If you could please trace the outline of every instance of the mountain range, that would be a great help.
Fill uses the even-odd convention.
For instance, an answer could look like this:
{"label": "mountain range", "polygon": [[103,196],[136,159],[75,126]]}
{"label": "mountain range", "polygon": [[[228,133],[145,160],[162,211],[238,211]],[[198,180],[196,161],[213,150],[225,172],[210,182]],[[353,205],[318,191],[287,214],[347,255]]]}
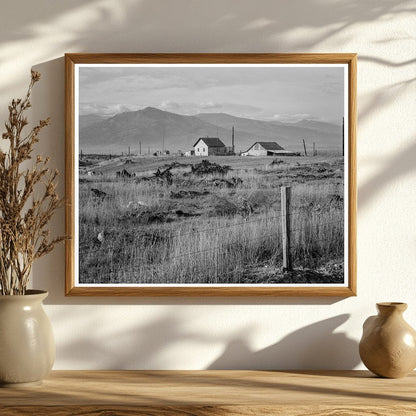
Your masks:
{"label": "mountain range", "polygon": [[219,137],[226,146],[231,146],[231,133],[233,125],[235,129],[235,148],[237,152],[246,150],[257,141],[274,141],[280,144],[284,149],[296,151],[303,151],[303,138],[310,151],[314,141],[318,150],[334,152],[341,150],[342,140],[342,128],[338,125],[312,120],[302,120],[296,123],[284,123],[277,121],[267,121],[238,117],[223,113],[203,113],[195,115],[181,115],[151,107],[147,107],[141,110],[121,113],[106,118],[92,114],[79,116],[79,145],[84,153],[117,153],[126,152],[130,146],[132,153],[138,153],[140,141],[142,154],[164,149],[173,152],[190,150],[199,137]]}

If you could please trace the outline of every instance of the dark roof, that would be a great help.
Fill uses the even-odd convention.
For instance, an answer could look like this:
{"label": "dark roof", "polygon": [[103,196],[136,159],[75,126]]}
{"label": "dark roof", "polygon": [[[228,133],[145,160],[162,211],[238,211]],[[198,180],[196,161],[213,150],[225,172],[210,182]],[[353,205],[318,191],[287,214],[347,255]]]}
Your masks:
{"label": "dark roof", "polygon": [[264,149],[268,151],[272,151],[285,150],[285,149],[281,147],[278,143],[274,142],[255,142],[254,144],[250,146],[246,152],[250,151],[256,144],[260,144]]}
{"label": "dark roof", "polygon": [[225,145],[219,138],[215,137],[202,137],[197,140],[197,142],[192,146],[195,147],[201,139],[202,140],[203,140],[205,144],[209,147],[225,147]]}
{"label": "dark roof", "polygon": [[258,143],[266,150],[284,150],[278,143],[274,142],[256,142]]}

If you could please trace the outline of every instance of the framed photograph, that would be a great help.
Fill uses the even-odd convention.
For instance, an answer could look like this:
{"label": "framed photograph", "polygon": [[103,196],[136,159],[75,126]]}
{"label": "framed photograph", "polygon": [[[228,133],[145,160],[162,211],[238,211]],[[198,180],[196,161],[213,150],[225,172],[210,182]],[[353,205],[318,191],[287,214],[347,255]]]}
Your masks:
{"label": "framed photograph", "polygon": [[356,54],[66,54],[66,231],[70,238],[66,244],[66,295],[100,296],[355,296],[356,289]]}

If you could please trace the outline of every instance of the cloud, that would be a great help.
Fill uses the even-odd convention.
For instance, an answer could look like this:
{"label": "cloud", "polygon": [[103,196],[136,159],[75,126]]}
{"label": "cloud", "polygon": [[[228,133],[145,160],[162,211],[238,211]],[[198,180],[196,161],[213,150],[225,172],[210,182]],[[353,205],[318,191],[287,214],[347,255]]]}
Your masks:
{"label": "cloud", "polygon": [[154,106],[162,110],[173,112],[184,115],[192,115],[197,114],[203,112],[219,112],[223,108],[223,104],[212,101],[200,102],[180,102],[169,100],[163,100],[160,104]]}
{"label": "cloud", "polygon": [[172,111],[176,110],[181,109],[183,105],[178,103],[178,102],[167,100],[161,103],[159,107],[160,109],[168,111]]}
{"label": "cloud", "polygon": [[126,111],[135,111],[148,106],[183,115],[195,115],[201,113],[225,113],[240,117],[296,122],[302,119],[341,119],[343,114],[343,68],[301,67],[177,67],[143,66],[145,67],[80,67],[79,99],[81,104],[80,114],[92,113],[106,115],[111,115]]}
{"label": "cloud", "polygon": [[217,109],[222,108],[222,104],[211,101],[207,101],[209,102],[203,102],[199,104],[199,108],[206,109]]}
{"label": "cloud", "polygon": [[173,112],[184,115],[193,115],[206,112],[211,113],[219,112],[228,113],[237,116],[245,117],[254,113],[260,114],[262,110],[261,108],[255,106],[244,104],[226,102],[222,103],[214,101],[188,102],[180,102],[169,100],[164,100],[158,105],[153,105],[161,110]]}
{"label": "cloud", "polygon": [[79,108],[79,115],[95,114],[105,116],[112,116],[120,113],[139,110],[145,107],[144,105],[115,104],[108,104],[86,103],[80,103]]}

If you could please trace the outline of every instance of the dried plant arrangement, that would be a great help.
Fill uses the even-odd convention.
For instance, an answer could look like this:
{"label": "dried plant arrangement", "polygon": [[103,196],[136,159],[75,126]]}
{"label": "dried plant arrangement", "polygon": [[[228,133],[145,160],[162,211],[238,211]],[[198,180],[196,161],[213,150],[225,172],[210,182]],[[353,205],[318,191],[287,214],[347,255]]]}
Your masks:
{"label": "dried plant arrangement", "polygon": [[8,150],[4,151],[0,149],[0,290],[1,295],[24,295],[28,285],[32,265],[35,260],[52,251],[55,245],[66,238],[62,236],[50,239],[50,232],[46,227],[58,207],[63,204],[63,200],[59,198],[56,191],[58,171],[49,169],[49,157],[44,158],[38,155],[31,167],[26,168],[32,158],[35,144],[39,141],[39,132],[50,123],[50,119],[42,120],[26,134],[25,127],[29,124],[24,112],[31,107],[30,99],[33,86],[40,78],[40,74],[32,70],[30,83],[26,96],[22,99],[13,99],[8,108],[9,112],[8,119],[5,124],[6,131],[2,135],[2,139],[8,141]]}

